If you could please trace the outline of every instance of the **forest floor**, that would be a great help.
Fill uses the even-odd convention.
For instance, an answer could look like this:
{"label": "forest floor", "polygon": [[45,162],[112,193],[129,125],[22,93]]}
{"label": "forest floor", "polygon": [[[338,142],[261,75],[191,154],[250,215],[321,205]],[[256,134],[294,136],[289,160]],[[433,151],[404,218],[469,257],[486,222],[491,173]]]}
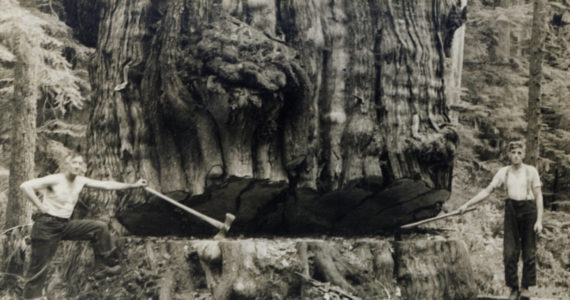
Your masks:
{"label": "forest floor", "polygon": [[[424,226],[428,228],[444,228],[449,229],[445,235],[448,238],[464,240],[468,249],[477,284],[482,295],[508,295],[508,290],[505,285],[502,250],[503,246],[503,207],[498,199],[488,199],[490,203],[482,204],[476,211],[451,219],[438,221]],[[570,219],[570,214],[562,212],[554,212],[546,210],[544,216],[544,229],[538,240],[537,279],[537,286],[530,289],[535,297],[561,299],[570,299],[570,228],[563,229],[559,226]],[[521,270],[519,270],[519,278],[521,278]]]}

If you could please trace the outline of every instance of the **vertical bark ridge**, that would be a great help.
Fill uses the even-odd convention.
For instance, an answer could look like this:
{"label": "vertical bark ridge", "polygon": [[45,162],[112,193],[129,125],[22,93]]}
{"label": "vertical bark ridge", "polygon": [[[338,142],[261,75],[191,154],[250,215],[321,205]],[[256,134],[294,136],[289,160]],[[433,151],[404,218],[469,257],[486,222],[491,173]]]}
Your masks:
{"label": "vertical bark ridge", "polygon": [[[144,59],[142,55],[146,47],[144,43],[148,34],[146,21],[150,1],[107,1],[99,33],[101,50],[97,55],[95,65],[96,97],[106,101],[98,101],[93,111],[89,129],[87,157],[90,176],[100,179],[111,179],[123,181],[132,181],[139,177],[144,177],[140,169],[141,164],[145,166],[143,170],[151,173],[148,150],[138,142],[149,140],[139,138],[146,133],[140,131],[146,128],[141,124],[145,118],[141,114],[141,96],[137,89],[140,82],[141,67]],[[114,214],[115,208],[115,195],[111,193],[94,191],[90,200],[94,200],[91,205],[95,210],[95,214]],[[106,203],[100,206],[99,202]]]}
{"label": "vertical bark ridge", "polygon": [[343,176],[342,187],[346,188],[361,183],[364,177],[365,184],[374,184],[381,185],[383,178],[378,155],[381,151],[374,133],[378,128],[377,121],[371,113],[374,109],[372,105],[374,94],[373,78],[375,78],[374,53],[374,35],[359,35],[358,32],[373,32],[374,25],[373,18],[374,11],[367,2],[358,3],[350,1],[345,3],[348,20],[360,20],[360,22],[347,22],[347,45],[350,59],[346,73],[351,75],[346,77],[347,83],[346,104],[347,120],[341,143],[343,145],[353,145],[355,146],[343,149],[345,161],[343,168]]}
{"label": "vertical bark ridge", "polygon": [[345,105],[347,98],[347,89],[346,80],[349,56],[347,52],[347,31],[345,25],[348,21],[344,11],[343,2],[339,3],[331,3],[328,11],[330,15],[325,14],[321,17],[323,22],[326,23],[324,35],[325,37],[325,43],[330,50],[330,58],[329,62],[331,66],[329,76],[331,76],[330,85],[324,94],[327,101],[324,108],[327,115],[324,116],[329,123],[329,127],[327,143],[323,147],[329,151],[327,166],[328,180],[330,184],[330,188],[334,190],[340,188],[340,181],[342,176],[343,152],[341,145],[341,138],[346,123],[347,115],[345,109]]}

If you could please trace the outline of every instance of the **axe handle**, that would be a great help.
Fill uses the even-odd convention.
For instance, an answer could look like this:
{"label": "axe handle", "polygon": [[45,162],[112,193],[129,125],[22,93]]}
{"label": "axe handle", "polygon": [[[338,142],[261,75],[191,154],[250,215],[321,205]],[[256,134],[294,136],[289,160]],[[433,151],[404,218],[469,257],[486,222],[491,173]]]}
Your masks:
{"label": "axe handle", "polygon": [[188,207],[169,197],[149,187],[145,187],[145,190],[154,195],[184,210],[189,213],[194,215],[199,218],[207,222],[213,226],[221,230],[225,228],[225,224],[217,220],[203,214],[193,209]]}
{"label": "axe handle", "polygon": [[[426,223],[438,220],[452,216],[454,216],[460,214],[460,210],[458,210],[442,215],[427,219],[423,220],[417,222],[404,225],[399,228],[403,229],[409,228],[413,227]],[[476,207],[472,207],[467,209],[463,212],[467,212],[472,211],[476,209]]]}

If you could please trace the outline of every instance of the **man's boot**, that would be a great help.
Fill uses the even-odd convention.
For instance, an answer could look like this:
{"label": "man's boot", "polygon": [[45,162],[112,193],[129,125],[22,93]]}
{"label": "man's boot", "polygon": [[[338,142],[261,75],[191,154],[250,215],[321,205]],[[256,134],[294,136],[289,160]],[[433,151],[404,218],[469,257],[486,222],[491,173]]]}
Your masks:
{"label": "man's boot", "polygon": [[520,293],[519,298],[519,299],[524,300],[529,300],[531,296],[531,294],[529,290],[527,289],[529,288],[523,288]]}
{"label": "man's boot", "polygon": [[99,279],[119,274],[121,271],[121,265],[116,262],[109,259],[109,257],[104,257],[100,255],[95,255],[95,271],[93,275],[96,279]]}

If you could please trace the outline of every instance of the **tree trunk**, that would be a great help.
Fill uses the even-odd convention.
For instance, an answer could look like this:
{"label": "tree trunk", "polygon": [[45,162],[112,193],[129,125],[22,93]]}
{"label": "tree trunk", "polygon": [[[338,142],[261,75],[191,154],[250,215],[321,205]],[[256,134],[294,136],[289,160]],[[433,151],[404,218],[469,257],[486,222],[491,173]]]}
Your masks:
{"label": "tree trunk", "polygon": [[14,96],[12,102],[12,136],[9,184],[9,198],[6,211],[5,228],[26,224],[30,222],[32,205],[22,194],[19,187],[23,182],[34,177],[34,158],[36,143],[36,112],[37,90],[36,81],[38,63],[37,56],[32,50],[32,43],[20,29],[14,29],[11,48],[16,58],[14,86]]}
{"label": "tree trunk", "polygon": [[[88,155],[90,175],[96,178],[133,181],[138,177],[148,178],[151,186],[215,218],[222,219],[226,212],[237,214],[234,230],[244,233],[368,233],[437,214],[449,196],[454,153],[457,136],[449,124],[444,71],[455,31],[465,21],[465,13],[456,1],[297,1],[224,1],[220,2],[188,0],[162,1],[126,1],[104,0],[102,6],[97,55],[92,75],[96,99],[88,133]],[[202,222],[181,214],[173,219],[173,207],[143,193],[132,191],[121,196],[117,207],[115,194],[104,192],[91,193],[90,198],[98,214],[115,213],[131,232],[139,234],[210,234]]]}
{"label": "tree trunk", "polygon": [[[90,248],[76,256],[53,262],[54,275],[50,277],[48,297],[55,299],[220,299],[397,299],[398,290],[402,292],[401,299],[473,299],[476,294],[475,278],[464,243],[453,240],[412,240],[405,242],[396,242],[373,238],[351,239],[237,239],[217,241],[213,240],[146,238],[130,237],[122,247],[121,274],[105,280],[90,279],[93,268],[92,260],[86,259],[91,253]],[[75,242],[63,242],[60,250],[65,251]]]}
{"label": "tree trunk", "polygon": [[[454,32],[449,52],[448,58],[446,58],[445,73],[446,97],[447,95],[446,104],[450,107],[449,116],[452,122],[453,123],[457,123],[459,119],[459,112],[453,110],[453,106],[460,104],[461,100],[461,82],[463,66],[464,40],[466,27],[464,23]],[[467,0],[461,0],[461,7],[465,7],[467,4]],[[466,14],[466,11],[461,12]],[[461,17],[466,18],[466,15]]]}
{"label": "tree trunk", "polygon": [[396,242],[395,249],[398,262],[396,271],[398,282],[402,287],[402,293],[403,299],[473,299],[477,296],[475,282],[471,276],[473,272],[465,243],[457,240],[440,240],[436,241],[416,240],[417,241]]}
{"label": "tree trunk", "polygon": [[495,4],[500,7],[507,8],[517,5],[520,5],[525,3],[525,0],[495,0]]}
{"label": "tree trunk", "polygon": [[[25,199],[19,188],[22,182],[31,179],[34,175],[34,156],[36,144],[36,127],[37,73],[38,62],[37,55],[33,50],[35,45],[19,27],[15,27],[7,40],[9,47],[15,57],[14,80],[14,93],[11,103],[11,115],[12,119],[9,185],[8,189],[9,193],[5,217],[5,229],[11,229],[0,237],[1,245],[0,256],[3,260],[0,267],[3,272],[20,275],[24,273],[25,247],[24,238],[28,228],[13,228],[30,223],[32,207],[31,202]],[[0,284],[1,288],[12,292],[17,285],[16,276],[2,276]]]}
{"label": "tree trunk", "polygon": [[[476,294],[476,289],[472,275],[472,271],[465,245],[461,242],[453,240],[395,242],[392,246],[389,242],[374,240],[359,240],[351,241],[347,244],[321,240],[277,240],[270,241],[258,240],[219,241],[198,241],[193,243],[193,248],[197,253],[209,282],[213,283],[211,288],[215,299],[269,299],[271,295],[286,295],[291,298],[299,298],[296,286],[300,279],[302,299],[320,299],[325,294],[336,294],[351,299],[383,299],[395,293],[394,279],[402,290],[404,299],[472,299]],[[393,245],[396,249],[394,256],[390,253]],[[299,275],[288,279],[292,272]]]}
{"label": "tree trunk", "polygon": [[540,116],[541,102],[541,91],[543,51],[546,33],[545,26],[545,0],[535,0],[534,5],[530,55],[529,95],[527,115],[528,121],[527,131],[526,152],[527,163],[535,166],[540,155],[540,134],[541,120]]}
{"label": "tree trunk", "polygon": [[491,52],[491,58],[494,63],[501,64],[506,64],[509,62],[511,51],[511,37],[510,22],[507,16],[503,14],[498,17],[496,24],[496,28],[495,33],[497,37],[497,44],[493,48]]}

